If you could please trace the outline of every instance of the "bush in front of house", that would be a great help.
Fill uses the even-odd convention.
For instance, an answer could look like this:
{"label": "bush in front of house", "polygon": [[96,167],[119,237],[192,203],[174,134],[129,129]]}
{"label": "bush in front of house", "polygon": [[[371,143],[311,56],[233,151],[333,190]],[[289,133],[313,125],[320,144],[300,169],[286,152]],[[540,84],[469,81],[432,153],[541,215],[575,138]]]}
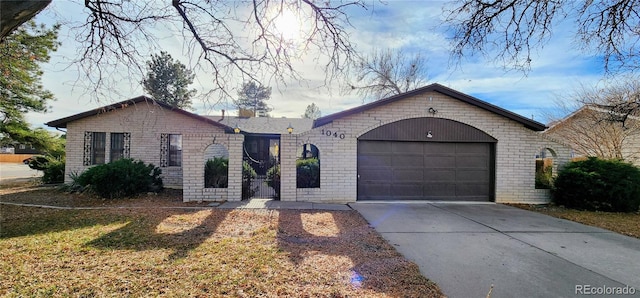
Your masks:
{"label": "bush in front of house", "polygon": [[316,188],[320,187],[320,169],[319,160],[316,158],[311,158],[307,159],[300,159],[296,161],[296,174],[297,179],[296,183],[298,188]]}
{"label": "bush in front of house", "polygon": [[247,161],[243,161],[242,178],[242,199],[247,199],[252,197],[255,193],[255,191],[251,188],[252,180],[256,178],[257,177],[257,173],[255,171]]}
{"label": "bush in front of house", "polygon": [[35,156],[28,161],[28,166],[32,169],[43,171],[42,182],[46,184],[63,183],[65,175],[65,161],[64,156],[58,157],[47,155],[45,156]]}
{"label": "bush in front of house", "polygon": [[554,181],[554,190],[553,195],[555,203],[570,208],[584,210],[620,212],[637,212],[640,207],[640,169],[628,163],[618,160],[604,160],[593,157],[586,160],[570,162],[558,174]]}
{"label": "bush in front of house", "polygon": [[223,157],[214,157],[214,159],[209,159],[205,164],[205,172],[204,177],[205,181],[205,188],[228,188],[228,159]]}
{"label": "bush in front of house", "polygon": [[158,191],[162,189],[163,185],[161,177],[161,169],[151,164],[146,165],[143,161],[128,159],[121,159],[114,162],[95,166],[88,169],[78,176],[77,181],[78,184],[91,190],[101,197],[111,199],[131,196],[152,191]]}
{"label": "bush in front of house", "polygon": [[535,186],[536,189],[552,189],[553,180],[552,176],[553,166],[545,164],[545,160],[536,160]]}
{"label": "bush in front of house", "polygon": [[266,175],[266,182],[268,186],[273,188],[276,194],[276,198],[280,198],[280,185],[281,187],[280,180],[281,175],[280,170],[280,165],[275,165],[267,170]]}

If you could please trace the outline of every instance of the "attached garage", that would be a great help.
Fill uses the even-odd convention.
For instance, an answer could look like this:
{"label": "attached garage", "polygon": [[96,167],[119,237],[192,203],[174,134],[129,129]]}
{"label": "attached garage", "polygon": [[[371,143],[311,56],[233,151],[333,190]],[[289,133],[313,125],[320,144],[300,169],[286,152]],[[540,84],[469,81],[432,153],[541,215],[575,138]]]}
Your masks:
{"label": "attached garage", "polygon": [[357,167],[358,179],[357,196],[358,200],[436,200],[459,201],[493,201],[495,193],[495,139],[477,128],[448,119],[424,117],[402,120],[381,126],[362,135],[358,140]]}

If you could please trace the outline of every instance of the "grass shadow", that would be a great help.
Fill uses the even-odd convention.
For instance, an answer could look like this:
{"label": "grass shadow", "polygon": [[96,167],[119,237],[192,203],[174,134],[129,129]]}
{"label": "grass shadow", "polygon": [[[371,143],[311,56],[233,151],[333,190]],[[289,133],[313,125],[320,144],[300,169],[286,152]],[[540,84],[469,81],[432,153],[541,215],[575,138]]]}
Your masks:
{"label": "grass shadow", "polygon": [[[282,210],[279,217],[277,240],[280,249],[287,252],[291,262],[299,266],[304,263],[305,259],[314,254],[321,254],[334,257],[346,257],[352,262],[351,273],[348,282],[354,287],[363,288],[393,296],[405,296],[438,297],[442,295],[437,286],[419,273],[418,266],[408,261],[390,245],[355,211],[331,211],[333,222],[338,229],[329,235],[315,235],[307,231],[302,216],[324,213],[328,211],[310,211],[306,212]],[[286,213],[291,213],[287,216],[282,216]]]}
{"label": "grass shadow", "polygon": [[[205,210],[164,209],[145,212],[143,216],[135,216],[125,225],[87,243],[87,246],[103,249],[124,249],[140,251],[158,249],[170,249],[174,251],[167,260],[175,260],[187,257],[190,251],[198,247],[215,232],[217,228],[230,211],[217,209]],[[199,216],[197,222],[180,222],[180,218],[193,217],[194,213],[204,213],[204,215]],[[135,214],[141,214],[138,209]],[[165,231],[159,231],[162,227]]]}

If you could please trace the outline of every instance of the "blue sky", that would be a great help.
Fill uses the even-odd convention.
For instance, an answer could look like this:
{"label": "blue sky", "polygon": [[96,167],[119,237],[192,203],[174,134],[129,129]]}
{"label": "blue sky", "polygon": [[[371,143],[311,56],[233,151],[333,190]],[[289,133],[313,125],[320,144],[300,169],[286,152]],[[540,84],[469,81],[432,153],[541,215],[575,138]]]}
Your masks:
{"label": "blue sky", "polygon": [[[442,9],[446,2],[440,1],[387,1],[377,2],[367,10],[350,10],[350,19],[354,28],[350,29],[350,38],[360,52],[366,53],[376,49],[401,49],[408,54],[419,52],[428,59],[429,83],[439,83],[527,117],[546,123],[546,110],[555,108],[554,101],[558,96],[567,94],[581,85],[595,85],[602,79],[602,65],[597,59],[578,51],[573,43],[571,27],[557,27],[548,44],[536,52],[531,64],[532,68],[526,76],[521,72],[505,70],[501,65],[481,55],[469,56],[455,65],[450,59],[450,45],[447,36],[448,28],[441,24]],[[111,103],[145,94],[139,83],[142,77],[132,77],[124,71],[115,75],[118,84],[110,102],[96,102],[82,85],[88,85],[79,73],[76,65],[69,65],[69,61],[75,58],[79,46],[64,23],[58,40],[63,44],[52,56],[51,62],[43,66],[44,73],[43,80],[44,87],[54,93],[57,100],[52,103],[49,113],[28,113],[27,118],[36,127],[41,127],[46,122],[68,116]],[[292,81],[275,86],[268,104],[273,108],[272,117],[299,117],[310,103],[315,103],[325,115],[337,112],[362,104],[362,99],[355,95],[344,95],[336,88],[320,88],[324,78],[319,67],[311,59],[294,62],[294,66],[299,69],[307,80],[303,83]],[[82,21],[86,14],[78,13],[82,8],[69,0],[58,0],[37,16],[36,21],[51,24],[54,20],[67,22]],[[151,49],[150,54],[165,49],[175,58],[186,64],[191,60],[185,52],[180,38],[164,33],[160,43],[163,49]],[[195,114],[220,114],[220,109],[233,110],[232,106],[223,104],[211,105],[214,100],[207,102],[194,102]],[[193,87],[204,91],[209,75],[199,70]]]}

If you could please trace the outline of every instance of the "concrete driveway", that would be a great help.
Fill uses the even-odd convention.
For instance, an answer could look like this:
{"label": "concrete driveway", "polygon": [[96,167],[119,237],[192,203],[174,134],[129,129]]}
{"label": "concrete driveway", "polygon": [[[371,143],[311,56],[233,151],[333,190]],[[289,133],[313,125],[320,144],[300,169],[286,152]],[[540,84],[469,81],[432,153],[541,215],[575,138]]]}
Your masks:
{"label": "concrete driveway", "polygon": [[486,297],[493,285],[491,297],[544,297],[615,296],[616,291],[631,293],[621,297],[640,297],[640,240],[604,230],[500,204],[408,203],[356,203],[349,205],[361,213],[370,224],[405,257],[419,265],[421,272],[436,282],[449,297]]}

